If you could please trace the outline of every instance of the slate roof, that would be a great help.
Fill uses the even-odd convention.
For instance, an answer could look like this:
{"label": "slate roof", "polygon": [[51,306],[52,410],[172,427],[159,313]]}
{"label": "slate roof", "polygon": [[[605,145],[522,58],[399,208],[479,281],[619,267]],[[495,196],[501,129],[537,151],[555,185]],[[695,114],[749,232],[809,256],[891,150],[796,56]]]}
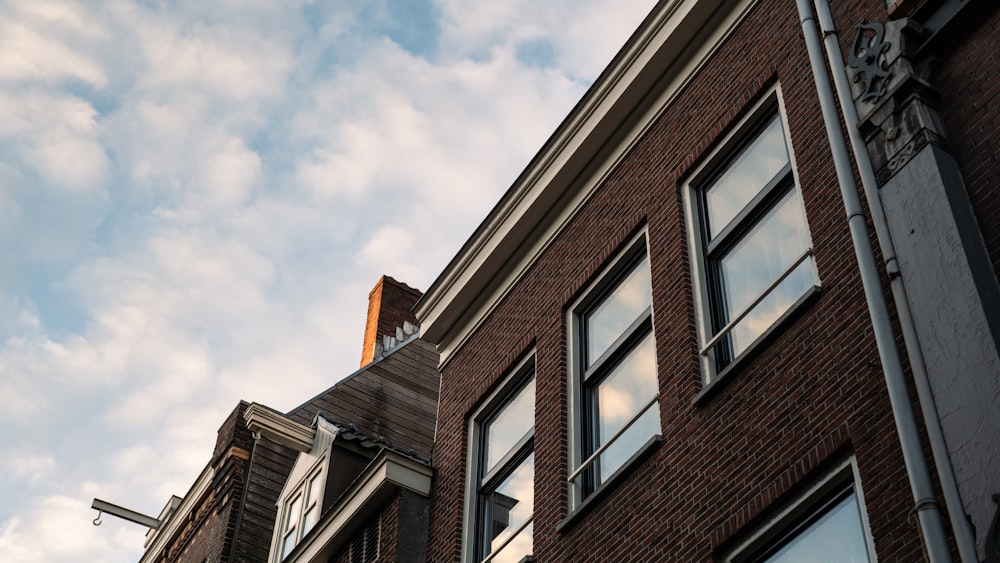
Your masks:
{"label": "slate roof", "polygon": [[438,355],[433,345],[415,336],[391,351],[288,413],[288,417],[304,425],[310,425],[317,413],[321,413],[328,420],[340,426],[355,426],[361,433],[375,438],[383,437],[391,447],[405,453],[411,450],[423,458],[429,459],[433,443],[440,377],[437,367]]}
{"label": "slate roof", "polygon": [[[433,443],[440,377],[437,367],[439,356],[434,346],[415,335],[379,359],[363,367],[343,380],[292,410],[285,416],[309,427],[317,414],[342,427],[354,427],[361,433],[374,438],[385,438],[378,445],[394,449],[426,461],[430,458]],[[276,502],[296,460],[297,452],[268,440],[256,440],[241,519],[234,540],[235,561],[266,561],[276,515]]]}

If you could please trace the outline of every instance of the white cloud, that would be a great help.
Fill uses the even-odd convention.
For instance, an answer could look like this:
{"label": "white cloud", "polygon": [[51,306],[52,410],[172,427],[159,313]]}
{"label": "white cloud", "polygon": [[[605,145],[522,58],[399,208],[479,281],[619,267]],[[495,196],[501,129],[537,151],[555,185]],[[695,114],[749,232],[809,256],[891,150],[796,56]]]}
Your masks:
{"label": "white cloud", "polygon": [[298,161],[298,180],[306,191],[327,204],[353,205],[362,196],[380,204],[371,211],[383,212],[395,202],[406,202],[407,207],[427,212],[427,216],[407,212],[407,222],[434,230],[423,234],[434,238],[442,227],[454,228],[456,224],[440,223],[433,215],[454,217],[467,233],[509,184],[562,118],[560,114],[543,108],[560,107],[567,111],[583,90],[582,86],[553,72],[520,65],[510,53],[500,50],[491,59],[477,62],[465,60],[434,64],[385,42],[359,60],[358,67],[334,76],[317,88],[316,105],[303,108],[306,117],[294,119],[295,134],[308,149]]}
{"label": "white cloud", "polygon": [[360,249],[356,256],[356,260],[363,264],[368,264],[375,268],[379,265],[389,263],[395,265],[392,275],[404,280],[409,280],[421,276],[424,267],[420,260],[417,235],[412,232],[394,225],[389,225],[376,230]]}
{"label": "white cloud", "polygon": [[[21,515],[5,518],[0,523],[0,560],[22,563],[72,561],[83,559],[97,561],[126,561],[129,557],[131,539],[127,529],[113,526],[98,528],[91,524],[97,513],[89,509],[89,502],[60,494],[39,499],[34,504],[27,506]],[[105,517],[105,522],[111,518]]]}
{"label": "white cloud", "polygon": [[248,148],[243,140],[238,138],[230,138],[206,161],[195,180],[195,184],[204,190],[205,195],[198,203],[211,207],[232,207],[244,203],[251,191],[258,184],[261,165],[259,155]]}
{"label": "white cloud", "polygon": [[17,156],[53,185],[73,189],[85,189],[98,187],[106,180],[109,164],[100,139],[101,130],[96,111],[88,102],[72,95],[56,94],[34,90],[6,93],[0,90],[0,142],[5,138],[15,141]]}
{"label": "white cloud", "polygon": [[[156,514],[171,494],[183,494],[209,458],[217,429],[241,397],[288,410],[358,368],[367,294],[382,273],[425,289],[562,118],[624,37],[605,31],[631,28],[651,2],[550,4],[440,3],[440,34],[422,48],[382,33],[387,21],[367,22],[355,4],[260,1],[147,3],[114,0],[96,5],[68,0],[0,6],[0,66],[0,180],[13,188],[0,192],[0,415],[11,455],[0,467],[11,478],[0,485],[0,561],[135,560],[142,549],[143,529],[107,518],[100,528],[91,527],[93,496]],[[525,62],[522,47],[533,40],[552,44],[552,64]]]}
{"label": "white cloud", "polygon": [[45,26],[49,32],[57,33],[61,36],[81,36],[87,38],[107,38],[108,34],[106,29],[102,28],[99,24],[87,15],[89,10],[72,1],[60,0],[47,0],[43,2],[29,2],[12,4],[12,8],[18,11],[25,20],[31,21],[40,26]]}
{"label": "white cloud", "polygon": [[29,451],[11,451],[6,453],[0,462],[0,466],[16,479],[25,479],[31,482],[35,482],[48,476],[55,466],[55,460],[53,456]]}
{"label": "white cloud", "polygon": [[151,94],[179,89],[200,91],[220,100],[241,102],[274,96],[282,92],[286,73],[290,70],[288,47],[254,35],[256,31],[223,24],[184,23],[176,26],[164,26],[162,20],[148,16],[137,19],[142,33],[136,36],[140,40],[139,47],[144,58],[144,69],[139,78],[138,89]]}
{"label": "white cloud", "polygon": [[63,2],[29,2],[8,6],[20,12],[0,19],[0,81],[37,81],[50,82],[66,80],[76,80],[98,88],[106,86],[107,76],[99,62],[83,53],[79,48],[105,35],[101,29],[85,19],[77,8],[71,4]]}
{"label": "white cloud", "polygon": [[441,0],[444,25],[444,41],[452,51],[460,55],[477,54],[481,55],[498,47],[513,50],[530,42],[544,42],[551,45],[554,66],[563,74],[576,80],[589,81],[596,77],[654,4],[649,0],[622,0],[613,4],[600,0],[555,0],[543,3],[526,0],[513,0],[509,2],[465,2],[461,0]]}

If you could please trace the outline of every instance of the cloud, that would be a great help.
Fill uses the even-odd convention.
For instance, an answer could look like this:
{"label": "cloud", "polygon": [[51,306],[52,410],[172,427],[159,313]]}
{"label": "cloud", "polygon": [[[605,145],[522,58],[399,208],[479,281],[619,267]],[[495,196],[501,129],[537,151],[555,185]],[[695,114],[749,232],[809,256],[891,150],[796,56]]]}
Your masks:
{"label": "cloud", "polygon": [[108,77],[99,62],[81,52],[78,47],[105,37],[103,30],[85,18],[78,7],[66,2],[48,2],[44,3],[18,3],[8,6],[6,11],[13,10],[18,12],[0,20],[0,81],[38,81],[50,83],[60,81],[78,81],[97,88],[105,86]]}
{"label": "cloud", "polygon": [[72,190],[86,190],[98,187],[107,177],[109,163],[100,141],[101,130],[97,112],[90,102],[72,92],[80,88],[98,91],[108,85],[108,75],[101,61],[92,55],[93,46],[102,42],[104,35],[100,27],[88,21],[79,8],[67,2],[19,3],[0,8],[0,148],[14,153],[14,162],[23,162],[52,186]]}
{"label": "cloud", "polygon": [[441,4],[444,24],[442,42],[452,56],[477,58],[496,49],[516,50],[546,45],[548,65],[559,69],[560,73],[575,80],[588,82],[596,77],[654,4],[646,0],[623,0],[612,5],[600,0],[557,0],[541,3],[528,0],[515,0],[508,2],[464,2],[460,0],[443,0]]}
{"label": "cloud", "polygon": [[89,103],[77,97],[29,89],[10,93],[0,92],[0,146],[8,146],[20,161],[28,165],[52,186],[73,190],[84,190],[98,187],[107,177],[109,162],[100,139],[101,131],[96,112]]}
{"label": "cloud", "polygon": [[[357,68],[346,69],[315,87],[314,105],[307,105],[291,120],[292,136],[303,147],[296,165],[298,183],[304,192],[321,204],[358,209],[364,218],[378,216],[422,226],[422,238],[441,238],[441,227],[470,231],[559,122],[561,115],[541,108],[560,107],[567,111],[583,90],[582,85],[545,70],[523,66],[508,52],[500,51],[490,60],[435,63],[416,57],[391,43],[382,43],[358,60]],[[455,221],[442,223],[435,217],[450,216]],[[496,100],[488,105],[481,104],[484,99]],[[484,161],[480,154],[495,155]]]}
{"label": "cloud", "polygon": [[50,455],[41,454],[32,452],[16,451],[14,452],[8,452],[0,462],[0,466],[15,477],[19,479],[26,478],[31,481],[36,481],[46,476],[55,466],[55,459]]}
{"label": "cloud", "polygon": [[[230,2],[145,3],[116,0],[95,4],[68,0],[0,6],[0,183],[0,305],[0,430],[10,437],[0,485],[0,561],[135,560],[142,549],[143,529],[108,519],[95,529],[89,500],[95,496],[155,515],[172,494],[183,494],[210,457],[216,430],[240,399],[258,400],[283,410],[291,408],[357,369],[368,292],[382,273],[425,289],[559,122],[650,3],[646,2],[570,4],[411,2],[399,9],[392,3]],[[592,30],[622,29],[618,37]]]}
{"label": "cloud", "polygon": [[96,528],[90,523],[96,515],[82,499],[61,495],[54,495],[39,499],[21,515],[0,519],[0,560],[25,563],[80,560],[81,554],[86,554],[86,560],[115,561],[128,561],[131,539],[125,528],[111,529]]}

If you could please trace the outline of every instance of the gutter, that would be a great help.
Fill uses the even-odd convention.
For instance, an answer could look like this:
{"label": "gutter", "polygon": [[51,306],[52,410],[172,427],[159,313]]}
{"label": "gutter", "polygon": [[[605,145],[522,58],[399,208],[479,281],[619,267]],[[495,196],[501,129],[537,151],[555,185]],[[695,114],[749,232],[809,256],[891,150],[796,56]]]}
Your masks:
{"label": "gutter", "polygon": [[958,548],[960,560],[964,563],[978,563],[974,534],[967,519],[948,451],[926,368],[919,344],[914,321],[897,260],[896,251],[888,228],[882,201],[878,194],[878,184],[871,159],[859,129],[859,117],[852,97],[829,0],[814,0],[831,70],[855,161],[857,165],[890,285],[907,355],[931,449],[931,456],[938,474],[951,526]]}
{"label": "gutter", "polygon": [[862,208],[839,118],[833,88],[826,73],[818,27],[810,0],[796,0],[801,24],[839,183],[874,334],[912,494],[925,556],[930,563],[952,562],[946,534],[922,447],[914,413],[896,344],[866,221]]}

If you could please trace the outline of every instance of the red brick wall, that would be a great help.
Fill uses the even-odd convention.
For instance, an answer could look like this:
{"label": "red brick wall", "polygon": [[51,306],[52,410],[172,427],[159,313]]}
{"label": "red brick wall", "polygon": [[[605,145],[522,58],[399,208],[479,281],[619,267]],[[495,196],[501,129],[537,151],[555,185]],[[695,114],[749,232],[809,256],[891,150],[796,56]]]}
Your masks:
{"label": "red brick wall", "polygon": [[[429,562],[459,561],[460,556],[467,418],[525,350],[536,346],[535,555],[541,561],[703,561],[765,517],[772,500],[787,498],[834,460],[851,451],[857,458],[872,532],[880,560],[911,561],[920,559],[920,540],[909,516],[912,503],[846,222],[794,3],[781,0],[763,0],[697,77],[483,325],[443,369],[435,459],[436,474],[432,499]],[[780,81],[801,186],[823,290],[798,319],[786,325],[703,406],[693,406],[692,399],[701,388],[684,217],[679,184],[776,78]],[[643,224],[648,226],[663,443],[569,529],[555,530],[567,513],[567,359],[565,313],[568,305]]]}

